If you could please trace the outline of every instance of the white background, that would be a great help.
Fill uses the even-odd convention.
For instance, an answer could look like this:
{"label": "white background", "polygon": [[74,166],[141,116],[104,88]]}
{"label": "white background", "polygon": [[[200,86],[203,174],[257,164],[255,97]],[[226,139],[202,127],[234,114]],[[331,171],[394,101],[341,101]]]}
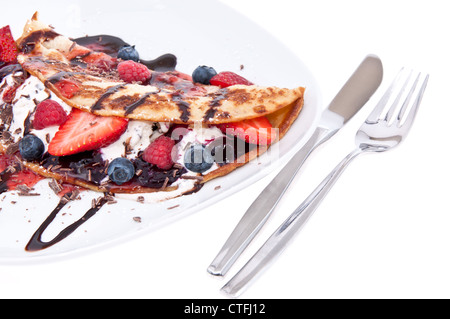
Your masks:
{"label": "white background", "polygon": [[[449,181],[448,123],[450,116],[448,80],[450,50],[448,44],[448,2],[440,0],[418,1],[414,0],[342,1],[320,0],[312,1],[222,0],[258,24],[281,41],[309,67],[321,87],[325,105],[329,102],[366,54],[377,54],[384,62],[385,80],[371,102],[372,107],[402,65],[430,73],[430,81],[416,122],[407,140],[399,148],[387,153],[366,155],[356,160],[348,169],[295,241],[268,271],[243,294],[242,298],[450,298],[450,292],[450,238]],[[270,180],[272,174],[256,184],[206,209],[133,241],[92,254],[49,263],[26,265],[0,265],[0,298],[228,298],[218,291],[230,277],[216,278],[206,273],[207,267],[252,201]],[[353,147],[354,133],[370,110],[366,107],[332,140],[313,154],[272,218],[251,248],[230,271],[231,276],[274,229]],[[11,23],[4,11],[1,15],[2,25]],[[207,28],[226,28],[225,24]]]}

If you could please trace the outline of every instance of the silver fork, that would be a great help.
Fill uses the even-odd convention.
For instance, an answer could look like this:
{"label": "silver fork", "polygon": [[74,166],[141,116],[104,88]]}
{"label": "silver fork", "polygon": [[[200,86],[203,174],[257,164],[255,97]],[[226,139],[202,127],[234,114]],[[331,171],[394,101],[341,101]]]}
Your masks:
{"label": "silver fork", "polygon": [[[355,140],[357,147],[342,160],[336,167],[272,235],[246,264],[221,290],[232,296],[237,296],[242,293],[255,278],[261,272],[281,253],[294,236],[298,232],[311,216],[348,165],[355,158],[362,153],[371,152],[383,152],[389,150],[398,145],[404,140],[412,125],[427,84],[429,76],[419,74],[413,77],[413,71],[409,73],[402,69],[377,105],[357,132]],[[387,105],[391,106],[386,111]]]}

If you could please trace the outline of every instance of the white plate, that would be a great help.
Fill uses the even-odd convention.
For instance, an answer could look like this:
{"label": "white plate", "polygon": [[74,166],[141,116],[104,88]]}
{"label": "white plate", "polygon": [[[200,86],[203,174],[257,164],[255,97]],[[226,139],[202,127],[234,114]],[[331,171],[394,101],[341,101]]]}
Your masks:
{"label": "white plate", "polygon": [[[198,65],[209,65],[220,71],[225,70],[234,71],[260,85],[273,85],[291,88],[304,85],[307,89],[304,109],[286,136],[269,152],[252,162],[226,176],[207,183],[198,193],[156,204],[143,204],[132,201],[121,201],[114,205],[105,205],[99,212],[63,241],[47,249],[31,253],[23,250],[29,239],[58,203],[59,199],[48,187],[48,180],[41,181],[35,188],[41,197],[20,197],[14,192],[1,194],[0,201],[0,263],[20,263],[72,256],[119,243],[166,225],[175,220],[187,216],[240,190],[258,180],[286,162],[304,144],[314,128],[321,110],[321,99],[316,81],[305,65],[279,42],[262,29],[219,2],[208,0],[184,1],[166,1],[126,2],[127,6],[119,9],[106,1],[81,1],[68,6],[62,2],[39,2],[38,8],[33,1],[21,3],[21,11],[3,8],[0,17],[1,24],[10,24],[15,37],[20,35],[26,19],[30,18],[34,11],[39,10],[41,20],[54,26],[56,31],[71,37],[100,34],[116,35],[135,45],[144,59],[150,59],[165,53],[174,53],[178,58],[178,70],[189,73]],[[73,202],[62,211],[44,234],[43,241],[51,239],[64,228],[79,218],[90,208],[92,199],[98,197],[98,193],[82,192],[83,200]],[[141,223],[135,221],[133,217],[141,217]]]}

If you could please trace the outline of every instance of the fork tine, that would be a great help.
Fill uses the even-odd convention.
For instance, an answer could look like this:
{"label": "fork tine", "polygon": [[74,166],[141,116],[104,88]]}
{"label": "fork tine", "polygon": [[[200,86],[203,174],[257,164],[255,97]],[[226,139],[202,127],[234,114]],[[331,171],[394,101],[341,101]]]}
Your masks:
{"label": "fork tine", "polygon": [[[393,116],[397,111],[398,106],[400,102],[403,97],[412,76],[413,72],[412,69],[400,90],[397,94],[395,101],[392,104],[388,110],[385,116],[385,121],[389,123],[390,123],[393,117]],[[410,92],[414,91],[414,87],[413,87]],[[404,103],[403,106],[405,105]]]}
{"label": "fork tine", "polygon": [[421,87],[413,104],[409,112],[407,113],[406,118],[402,124],[400,122],[405,116],[406,111],[409,103],[412,97],[420,78],[421,74],[419,74],[416,79],[414,84],[410,91],[408,96],[403,105],[398,116],[398,122],[399,120],[398,126],[400,126],[407,130],[410,128],[415,118],[418,108],[420,104],[426,88],[428,82],[429,76],[427,73]]}
{"label": "fork tine", "polygon": [[399,84],[400,81],[399,81],[401,77],[404,72],[404,68],[402,68],[394,80],[384,94],[374,109],[367,118],[366,121],[368,123],[377,123],[380,118],[393,92]]}

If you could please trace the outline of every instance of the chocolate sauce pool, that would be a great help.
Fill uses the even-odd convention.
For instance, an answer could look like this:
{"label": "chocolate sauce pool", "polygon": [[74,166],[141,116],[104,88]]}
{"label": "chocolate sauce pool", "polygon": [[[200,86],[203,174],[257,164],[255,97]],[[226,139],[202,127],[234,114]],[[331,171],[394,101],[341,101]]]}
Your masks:
{"label": "chocolate sauce pool", "polygon": [[[73,40],[78,44],[87,47],[93,50],[103,52],[113,57],[117,57],[117,53],[121,47],[125,46],[125,45],[129,46],[129,44],[124,41],[120,38],[114,36],[108,35],[97,35],[93,36],[90,36],[78,38]],[[151,60],[142,60],[141,58],[139,62],[147,66],[151,70],[164,72],[165,71],[174,71],[177,64],[177,59],[175,55],[168,53],[161,56],[155,59]]]}

